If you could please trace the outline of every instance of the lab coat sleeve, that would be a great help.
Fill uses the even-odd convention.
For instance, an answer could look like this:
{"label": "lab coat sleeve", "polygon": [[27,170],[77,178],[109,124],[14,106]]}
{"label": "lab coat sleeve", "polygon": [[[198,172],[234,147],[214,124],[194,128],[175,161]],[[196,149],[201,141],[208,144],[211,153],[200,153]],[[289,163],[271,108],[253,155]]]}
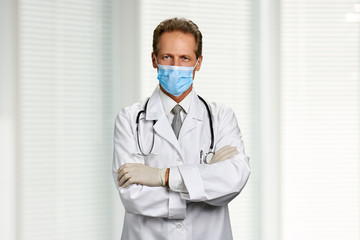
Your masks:
{"label": "lab coat sleeve", "polygon": [[121,200],[125,209],[129,213],[153,217],[157,217],[173,219],[184,219],[186,212],[186,201],[180,197],[180,193],[173,192],[164,187],[150,187],[142,185],[133,184],[126,188],[119,187],[117,181],[117,170],[126,163],[144,163],[143,157],[134,156],[133,153],[137,152],[136,131],[135,124],[132,122],[136,120],[131,118],[134,114],[128,112],[132,110],[125,107],[118,115],[115,121],[114,138],[114,149],[112,173],[115,184],[119,192]]}
{"label": "lab coat sleeve", "polygon": [[221,108],[215,114],[213,119],[215,124],[218,124],[218,128],[216,128],[217,139],[215,144],[216,150],[220,149],[227,145],[236,146],[239,153],[233,158],[213,164],[194,164],[178,166],[177,168],[181,176],[187,192],[181,192],[181,197],[188,201],[198,202],[202,201],[215,206],[223,206],[227,204],[241,192],[245,185],[250,175],[249,159],[245,154],[244,146],[240,130],[238,126],[236,118],[233,112],[230,108]]}

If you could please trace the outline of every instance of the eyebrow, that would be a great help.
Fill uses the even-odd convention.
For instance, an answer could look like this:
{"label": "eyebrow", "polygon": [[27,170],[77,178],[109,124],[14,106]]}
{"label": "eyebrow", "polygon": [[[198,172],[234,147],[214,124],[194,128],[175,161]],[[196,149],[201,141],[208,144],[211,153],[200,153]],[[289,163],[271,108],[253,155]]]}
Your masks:
{"label": "eyebrow", "polygon": [[[164,53],[159,55],[162,57],[163,56],[169,56],[174,57],[174,55],[169,53]],[[192,59],[191,55],[187,54],[181,54],[183,55],[179,55],[179,57],[186,57]],[[196,56],[195,57],[196,59]]]}

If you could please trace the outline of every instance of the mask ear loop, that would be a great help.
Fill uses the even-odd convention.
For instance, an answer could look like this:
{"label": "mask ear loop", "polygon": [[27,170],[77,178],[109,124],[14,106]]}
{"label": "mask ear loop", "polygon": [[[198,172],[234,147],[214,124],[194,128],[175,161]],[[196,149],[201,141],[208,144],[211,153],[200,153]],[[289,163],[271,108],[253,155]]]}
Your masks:
{"label": "mask ear loop", "polygon": [[195,69],[198,63],[199,59],[200,58],[198,58],[194,67],[193,66],[193,71]]}
{"label": "mask ear loop", "polygon": [[159,68],[159,65],[157,61],[157,57],[156,56],[154,52],[154,54],[155,62],[158,68]]}
{"label": "mask ear loop", "polygon": [[193,69],[194,70],[199,62],[199,58],[200,59],[199,57],[196,61],[195,65]]}

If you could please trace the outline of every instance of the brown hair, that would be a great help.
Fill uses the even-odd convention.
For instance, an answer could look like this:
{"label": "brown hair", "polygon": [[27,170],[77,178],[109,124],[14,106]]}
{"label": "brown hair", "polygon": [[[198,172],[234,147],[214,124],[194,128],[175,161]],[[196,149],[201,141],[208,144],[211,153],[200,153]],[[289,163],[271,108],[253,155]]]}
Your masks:
{"label": "brown hair", "polygon": [[166,32],[180,31],[184,33],[191,33],[195,38],[197,49],[196,47],[195,53],[197,58],[199,58],[202,54],[202,35],[197,25],[190,20],[185,18],[170,18],[172,19],[167,19],[161,22],[155,29],[153,33],[153,45],[152,43],[154,55],[155,54],[157,56],[159,50],[158,46],[160,39],[161,35]]}

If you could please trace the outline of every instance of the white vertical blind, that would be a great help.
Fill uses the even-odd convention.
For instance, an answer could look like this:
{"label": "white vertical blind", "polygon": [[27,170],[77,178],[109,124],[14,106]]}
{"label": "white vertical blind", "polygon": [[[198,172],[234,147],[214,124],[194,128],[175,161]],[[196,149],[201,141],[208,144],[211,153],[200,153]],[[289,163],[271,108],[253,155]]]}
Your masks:
{"label": "white vertical blind", "polygon": [[0,87],[0,191],[1,195],[0,200],[0,239],[13,240],[16,235],[16,194],[17,192],[15,171],[16,173],[16,155],[17,111],[17,104],[16,95],[17,91],[16,70],[16,63],[17,59],[16,52],[17,47],[16,42],[17,37],[16,20],[17,13],[16,2],[12,0],[1,0],[0,3]]}
{"label": "white vertical blind", "polygon": [[352,11],[354,0],[284,0],[282,4],[282,87],[281,91],[282,156],[282,234],[284,240],[307,239],[307,240],[318,239],[336,240],[341,239],[354,240],[360,238],[359,228],[360,224],[360,175],[359,136],[360,132],[359,71],[359,24],[345,22],[346,13]]}
{"label": "white vertical blind", "polygon": [[105,0],[19,0],[19,118],[19,191],[18,202],[19,208],[18,231],[19,239],[88,239],[109,239],[112,233],[110,192],[113,186],[109,178],[111,169],[113,116],[111,116],[111,46],[110,37],[111,1]]}
{"label": "white vertical blind", "polygon": [[[254,15],[254,2],[249,0],[233,0],[217,1],[193,0],[175,1],[157,0],[149,1],[141,0],[140,5],[140,24],[141,28],[140,35],[141,44],[140,49],[141,81],[142,99],[150,95],[158,83],[156,76],[156,71],[152,66],[151,59],[153,30],[164,19],[175,17],[187,17],[196,23],[203,35],[203,54],[204,58],[201,69],[196,75],[194,82],[194,87],[198,94],[211,101],[218,101],[232,107],[237,117],[240,128],[242,132],[247,154],[251,157],[250,163],[257,160],[252,158],[252,149],[254,141],[254,113],[252,108],[254,92],[254,30],[255,26]],[[230,204],[231,219],[234,239],[255,239],[254,214],[254,190],[253,181],[254,177],[253,173],[244,191]]]}

